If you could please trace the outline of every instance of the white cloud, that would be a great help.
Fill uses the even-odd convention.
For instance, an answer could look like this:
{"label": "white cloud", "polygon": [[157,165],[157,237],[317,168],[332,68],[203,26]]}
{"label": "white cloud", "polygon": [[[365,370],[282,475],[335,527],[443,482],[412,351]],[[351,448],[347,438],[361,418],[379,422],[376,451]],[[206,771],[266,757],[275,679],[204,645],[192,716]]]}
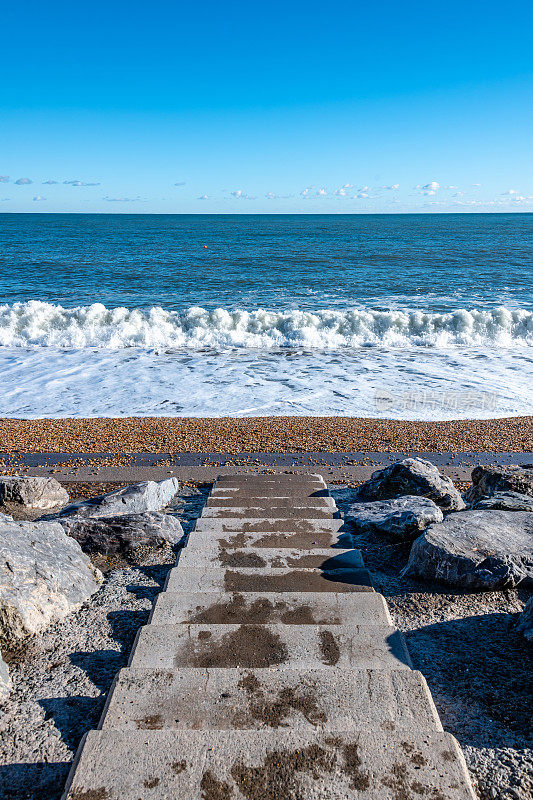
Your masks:
{"label": "white cloud", "polygon": [[37,195],[33,197],[33,201],[37,202],[41,201],[45,201],[47,199],[39,195]]}
{"label": "white cloud", "polygon": [[15,181],[16,186],[17,185],[29,185],[33,183],[32,179],[26,178],[20,178]]}
{"label": "white cloud", "polygon": [[265,198],[272,200],[273,199],[277,199],[278,197],[279,196],[272,192],[268,192],[265,194]]}
{"label": "white cloud", "polygon": [[99,183],[93,183],[85,182],[78,180],[70,180],[68,181],[66,180],[62,182],[65,185],[70,185],[78,187],[89,187],[98,186],[101,184]]}
{"label": "white cloud", "polygon": [[503,191],[502,196],[511,196],[516,195],[518,194],[516,190],[511,189],[504,192]]}
{"label": "white cloud", "polygon": [[131,202],[135,202],[142,201],[140,197],[131,198],[127,197],[112,197],[106,196],[102,199],[107,202],[124,202],[128,203]]}
{"label": "white cloud", "polygon": [[359,192],[356,196],[357,199],[364,199],[369,197],[369,196],[368,192]]}
{"label": "white cloud", "polygon": [[371,191],[371,187],[367,186],[363,186],[357,191],[360,193],[368,193]]}
{"label": "white cloud", "polygon": [[480,183],[473,183],[472,185],[475,187],[481,187],[482,184]]}
{"label": "white cloud", "polygon": [[327,196],[327,191],[325,187],[322,187],[316,191],[316,196]]}
{"label": "white cloud", "polygon": [[251,196],[247,194],[240,189],[236,190],[234,190],[229,193],[235,198],[240,199],[254,200],[258,198],[255,196]]}
{"label": "white cloud", "polygon": [[342,197],[346,196],[346,188],[344,187],[338,188],[340,189],[335,190],[334,194],[337,196],[342,196]]}
{"label": "white cloud", "polygon": [[202,195],[197,198],[200,200],[208,200],[209,198],[209,196],[205,194]]}
{"label": "white cloud", "polygon": [[400,188],[400,184],[396,184],[398,183],[387,186],[382,186],[381,188],[388,190],[397,190]]}
{"label": "white cloud", "polygon": [[433,180],[428,183],[424,185],[418,185],[414,188],[421,192],[421,193],[427,196],[435,195],[436,191],[441,188],[438,182]]}
{"label": "white cloud", "polygon": [[49,180],[43,181],[43,185],[53,185],[58,184],[58,181],[51,179],[47,179]]}
{"label": "white cloud", "polygon": [[313,186],[308,186],[301,191],[300,194],[303,198],[307,198],[315,187]]}
{"label": "white cloud", "polygon": [[5,183],[9,182],[9,176],[5,175],[0,175],[0,183]]}
{"label": "white cloud", "polygon": [[179,187],[180,187],[185,185],[185,181],[182,181],[174,183],[174,186]]}
{"label": "white cloud", "polygon": [[350,183],[346,183],[341,187],[345,189],[350,189],[354,187],[354,184]]}

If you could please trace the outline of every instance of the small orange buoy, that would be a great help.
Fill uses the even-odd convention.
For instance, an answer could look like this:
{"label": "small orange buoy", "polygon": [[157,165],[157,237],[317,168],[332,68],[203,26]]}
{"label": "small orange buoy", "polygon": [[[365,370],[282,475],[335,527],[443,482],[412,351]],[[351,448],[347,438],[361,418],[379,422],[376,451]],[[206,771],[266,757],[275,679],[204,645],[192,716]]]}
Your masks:
{"label": "small orange buoy", "polygon": [[207,245],[203,245],[203,249],[207,249]]}

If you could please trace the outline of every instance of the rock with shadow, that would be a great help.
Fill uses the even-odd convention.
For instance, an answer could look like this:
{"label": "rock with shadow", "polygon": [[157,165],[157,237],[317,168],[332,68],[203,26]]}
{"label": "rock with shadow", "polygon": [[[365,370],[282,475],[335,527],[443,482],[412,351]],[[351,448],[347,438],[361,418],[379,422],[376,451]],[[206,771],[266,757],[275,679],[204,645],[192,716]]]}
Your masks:
{"label": "rock with shadow", "polygon": [[531,585],[533,581],[533,517],[529,512],[484,511],[473,510],[449,515],[442,523],[431,525],[413,544],[407,565],[402,575],[445,584],[464,589],[490,590]]}

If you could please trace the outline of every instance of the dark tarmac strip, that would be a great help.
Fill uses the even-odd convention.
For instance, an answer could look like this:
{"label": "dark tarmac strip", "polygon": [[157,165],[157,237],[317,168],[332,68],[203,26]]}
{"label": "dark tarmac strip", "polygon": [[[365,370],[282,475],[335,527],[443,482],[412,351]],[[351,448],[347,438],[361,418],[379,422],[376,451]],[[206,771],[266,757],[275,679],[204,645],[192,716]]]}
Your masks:
{"label": "dark tarmac strip", "polygon": [[0,453],[0,470],[14,474],[18,471],[35,476],[53,476],[63,482],[77,482],[138,481],[163,478],[172,475],[183,481],[213,481],[217,475],[271,471],[320,472],[328,480],[365,481],[373,471],[407,457],[421,457],[436,465],[443,473],[458,481],[469,480],[472,468],[477,465],[525,465],[533,462],[533,453],[416,452],[407,451],[402,453],[356,452],[332,453],[198,453]]}

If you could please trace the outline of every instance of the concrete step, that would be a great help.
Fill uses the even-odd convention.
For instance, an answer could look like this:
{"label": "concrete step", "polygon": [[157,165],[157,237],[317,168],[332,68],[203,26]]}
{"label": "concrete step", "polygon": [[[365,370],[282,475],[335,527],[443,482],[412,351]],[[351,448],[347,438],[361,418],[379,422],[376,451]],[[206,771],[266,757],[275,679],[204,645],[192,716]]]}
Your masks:
{"label": "concrete step", "polygon": [[221,519],[200,517],[195,526],[195,531],[222,532],[266,533],[270,532],[279,533],[302,533],[313,534],[323,532],[338,531],[342,529],[349,531],[342,519],[297,518],[292,519],[258,518]]}
{"label": "concrete step", "polygon": [[292,548],[312,549],[316,548],[323,549],[331,547],[335,549],[348,549],[352,547],[352,538],[351,533],[347,532],[338,533],[332,530],[319,532],[241,532],[221,532],[219,528],[211,529],[208,525],[206,530],[202,530],[197,527],[188,537],[187,547],[206,551],[209,547],[222,548],[250,547],[257,548],[275,548],[279,549]]}
{"label": "concrete step", "polygon": [[373,730],[323,732],[266,729],[258,731],[211,731],[207,737],[204,731],[92,731],[83,741],[64,795],[69,800],[207,800],[393,800],[427,797],[432,800],[475,800],[474,794],[460,749],[453,735],[439,732],[408,733]]}
{"label": "concrete step", "polygon": [[176,729],[211,730],[277,728],[290,728],[294,730],[354,730],[368,728],[386,731],[407,730],[413,732],[443,730],[425,680],[420,672],[405,670],[380,671],[329,669],[326,681],[322,670],[260,669],[204,669],[186,668],[169,672],[128,668],[121,670],[110,695],[101,726],[103,730]]}
{"label": "concrete step", "polygon": [[364,565],[360,551],[355,549],[319,549],[307,551],[286,548],[282,551],[275,548],[262,548],[259,552],[258,548],[220,548],[217,542],[213,541],[212,546],[205,550],[186,547],[179,552],[179,567],[203,567],[207,569],[214,569],[230,567],[241,568],[260,568],[264,569],[279,568],[310,568],[326,570],[349,568],[362,569]]}
{"label": "concrete step", "polygon": [[367,570],[340,570],[325,572],[317,570],[287,569],[222,569],[186,568],[179,565],[169,571],[165,591],[194,592],[364,592],[373,592],[371,578]]}
{"label": "concrete step", "polygon": [[324,499],[332,499],[328,489],[321,484],[316,484],[295,486],[276,484],[252,484],[249,486],[243,486],[239,487],[233,486],[228,487],[224,486],[217,487],[213,487],[210,494],[214,498],[225,498],[229,499],[251,497],[263,497],[271,499],[275,497],[290,500],[294,498],[299,499],[319,500]]}
{"label": "concrete step", "polygon": [[336,503],[332,497],[288,497],[268,496],[262,493],[256,494],[240,492],[232,496],[228,495],[212,494],[207,498],[204,508],[217,507],[217,508],[236,507],[243,507],[247,506],[267,508],[271,506],[282,508],[302,507],[307,508],[329,509],[333,511],[337,511]]}
{"label": "concrete step", "polygon": [[160,625],[149,624],[139,630],[133,653],[128,666],[161,670],[188,667],[232,667],[257,668],[279,666],[301,668],[384,669],[409,669],[411,664],[403,636],[392,626],[367,625],[332,626],[322,625],[226,625],[222,624]]}
{"label": "concrete step", "polygon": [[371,625],[392,625],[386,602],[381,594],[374,592],[345,593],[341,594],[326,592],[314,594],[303,592],[267,593],[218,593],[212,592],[182,593],[166,591],[158,594],[149,623],[156,625],[168,625],[188,623],[217,624],[254,624],[275,623],[286,624]]}
{"label": "concrete step", "polygon": [[289,520],[298,519],[331,519],[340,513],[328,508],[321,508],[295,504],[291,506],[278,507],[271,503],[262,507],[249,505],[227,507],[223,508],[216,506],[203,506],[201,519],[252,519],[252,518]]}
{"label": "concrete step", "polygon": [[267,485],[271,484],[300,485],[310,485],[319,484],[324,488],[326,485],[323,476],[317,473],[264,473],[260,474],[240,473],[242,474],[222,475],[218,477],[214,484],[216,488],[223,486],[225,487],[233,485],[237,486],[254,484]]}

